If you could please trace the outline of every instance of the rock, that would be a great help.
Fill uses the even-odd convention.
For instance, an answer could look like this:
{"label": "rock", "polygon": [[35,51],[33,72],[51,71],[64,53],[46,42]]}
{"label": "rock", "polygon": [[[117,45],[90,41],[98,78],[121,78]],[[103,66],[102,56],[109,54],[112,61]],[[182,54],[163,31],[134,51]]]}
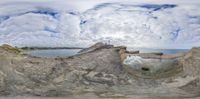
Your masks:
{"label": "rock", "polygon": [[[26,94],[42,96],[60,96],[64,95],[73,94],[80,90],[88,90],[83,88],[89,84],[94,82],[96,86],[99,86],[96,90],[95,86],[89,86],[89,88],[93,88],[97,91],[102,87],[103,89],[108,86],[115,85],[117,81],[117,76],[123,75],[124,73],[120,59],[119,50],[111,46],[104,45],[100,47],[99,44],[96,44],[97,49],[87,53],[74,56],[71,58],[64,58],[60,59],[54,58],[39,58],[23,55],[19,53],[14,53],[9,50],[13,49],[18,50],[10,46],[6,46],[0,47],[0,51],[3,53],[0,53],[0,70],[1,68],[0,77],[0,95],[21,95]],[[102,77],[96,75],[94,76],[91,75],[92,71],[98,74],[103,74]]]}
{"label": "rock", "polygon": [[126,53],[131,54],[139,54],[141,52],[137,51],[126,51]]}
{"label": "rock", "polygon": [[110,48],[115,47],[113,45],[109,45],[101,42],[99,42],[90,47],[85,49],[83,49],[80,51],[78,52],[81,53],[86,53],[90,52],[103,48]]}
{"label": "rock", "polygon": [[67,63],[72,65],[76,67],[73,67],[78,69],[92,71],[99,72],[106,72],[104,73],[119,75],[123,73],[124,72],[123,69],[121,62],[119,53],[118,49],[114,48],[102,48],[102,49],[91,52],[84,54],[82,54],[70,60],[66,60]]}
{"label": "rock", "polygon": [[66,73],[64,80],[68,82],[69,82],[73,83],[81,80],[82,79],[84,79],[82,77],[87,74],[87,71],[73,70],[73,71]]}
{"label": "rock", "polygon": [[196,47],[192,48],[189,52],[188,51],[184,57],[183,62],[183,69],[186,74],[189,75],[193,76],[200,75],[200,47]]}
{"label": "rock", "polygon": [[115,75],[111,74],[107,74],[103,72],[90,72],[90,73],[84,76],[84,77],[88,82],[93,83],[108,84],[106,85],[112,86],[117,84],[117,77]]}
{"label": "rock", "polygon": [[197,78],[184,85],[179,88],[182,89],[190,93],[197,95],[199,95],[200,91],[200,78]]}
{"label": "rock", "polygon": [[120,47],[116,47],[118,48],[121,62],[122,64],[123,62],[126,57],[126,47],[122,47],[124,46]]}
{"label": "rock", "polygon": [[125,46],[118,46],[114,48],[126,50],[128,48]]}
{"label": "rock", "polygon": [[20,53],[22,50],[18,48],[13,47],[7,44],[2,44],[4,45],[0,46],[0,48],[12,53]]}
{"label": "rock", "polygon": [[101,93],[103,94],[99,94],[97,95],[101,98],[128,98],[126,95],[120,94],[106,93]]}
{"label": "rock", "polygon": [[[198,78],[200,70],[199,65],[200,48],[194,48],[186,54],[165,55],[151,54],[153,53],[147,54],[140,53],[138,54],[133,54],[144,59],[146,63],[141,63],[138,59],[138,63],[133,65],[141,66],[140,71],[135,71],[131,68],[127,68],[126,64],[122,64],[127,58],[130,54],[126,54],[126,47],[123,46],[115,47],[112,45],[108,45],[101,43],[99,43],[81,52],[81,54],[76,55],[69,58],[39,58],[23,55],[20,54],[19,49],[6,45],[6,47],[0,47],[0,95],[2,96],[9,95],[14,96],[18,95],[47,96],[58,97],[63,96],[80,95],[84,93],[88,93],[101,94],[100,96],[106,96],[115,98],[122,97],[129,95],[155,96],[155,99],[159,97],[169,98],[173,97],[177,98],[190,96],[190,97],[194,96],[194,93],[199,93],[199,80],[194,81],[183,77],[187,76],[190,78]],[[160,59],[176,59],[171,61],[163,61]],[[161,64],[152,64],[157,62],[161,62]],[[142,76],[136,76],[139,72]],[[171,81],[175,81],[173,83],[167,84]],[[152,59],[157,61],[147,61]],[[155,72],[150,72],[155,68]],[[181,78],[182,79],[177,81],[177,78]],[[186,92],[192,90],[192,93]],[[186,82],[182,84],[180,81]],[[177,86],[178,83],[181,86]],[[177,64],[179,68],[177,69]]]}
{"label": "rock", "polygon": [[5,90],[6,90],[7,85],[6,84],[6,76],[1,70],[0,73],[0,92],[4,92],[0,94],[0,95],[5,94],[7,94]]}

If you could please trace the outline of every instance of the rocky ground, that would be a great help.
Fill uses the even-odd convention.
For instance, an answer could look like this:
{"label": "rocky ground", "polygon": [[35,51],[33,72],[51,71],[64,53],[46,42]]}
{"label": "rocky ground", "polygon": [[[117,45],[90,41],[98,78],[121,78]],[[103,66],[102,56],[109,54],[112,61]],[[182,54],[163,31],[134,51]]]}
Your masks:
{"label": "rocky ground", "polygon": [[[200,81],[199,77],[200,71],[200,48],[198,47],[192,48],[189,52],[173,55],[166,55],[155,53],[148,54],[132,53],[128,53],[125,46],[114,47],[113,45],[106,45],[102,43],[98,43],[93,46],[89,48],[83,50],[77,55],[69,57],[63,58],[43,58],[33,57],[26,55],[21,54],[22,50],[13,47],[8,45],[4,45],[0,47],[0,95],[5,97],[12,98],[12,96],[23,96],[55,97],[72,97],[75,99],[84,98],[90,97],[91,99],[98,98],[126,98],[149,99],[149,98],[156,99],[164,99],[168,98],[172,99],[183,98],[192,98],[200,96]],[[172,59],[176,59],[176,61],[161,62],[159,66],[156,67],[151,64],[138,64],[139,68],[134,68],[134,64],[128,64],[124,62],[129,58],[133,56],[137,56],[143,59]],[[157,72],[152,71],[152,66],[155,71]],[[152,61],[153,61],[157,62],[157,60]]]}

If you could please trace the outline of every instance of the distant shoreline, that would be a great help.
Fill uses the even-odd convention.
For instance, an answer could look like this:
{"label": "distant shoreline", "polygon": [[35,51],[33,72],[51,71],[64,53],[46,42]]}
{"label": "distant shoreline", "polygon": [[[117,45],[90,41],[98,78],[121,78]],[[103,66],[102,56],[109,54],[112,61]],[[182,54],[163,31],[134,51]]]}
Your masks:
{"label": "distant shoreline", "polygon": [[19,49],[26,50],[43,50],[56,49],[85,49],[82,47],[22,47]]}

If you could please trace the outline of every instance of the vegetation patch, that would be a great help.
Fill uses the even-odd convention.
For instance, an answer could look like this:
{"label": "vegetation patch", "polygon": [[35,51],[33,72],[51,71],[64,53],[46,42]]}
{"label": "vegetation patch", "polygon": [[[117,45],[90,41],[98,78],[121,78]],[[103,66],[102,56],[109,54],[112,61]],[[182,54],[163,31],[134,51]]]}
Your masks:
{"label": "vegetation patch", "polygon": [[20,53],[22,50],[18,48],[14,47],[11,46],[7,44],[2,44],[4,45],[0,46],[0,48],[5,50],[9,52],[16,53]]}

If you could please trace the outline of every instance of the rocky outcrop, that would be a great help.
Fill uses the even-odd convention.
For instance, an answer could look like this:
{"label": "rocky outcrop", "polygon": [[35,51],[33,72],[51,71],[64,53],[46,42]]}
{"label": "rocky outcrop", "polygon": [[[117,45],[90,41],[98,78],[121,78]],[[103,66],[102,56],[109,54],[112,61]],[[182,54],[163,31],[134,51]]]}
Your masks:
{"label": "rocky outcrop", "polygon": [[[114,86],[122,82],[119,81],[127,78],[125,78],[126,75],[123,69],[120,59],[119,53],[119,49],[111,46],[109,48],[104,46],[105,47],[100,47],[88,49],[93,52],[83,52],[86,54],[81,54],[74,56],[66,58],[37,58],[19,54],[13,53],[10,51],[16,48],[9,46],[0,47],[0,88],[0,95],[21,95],[26,94],[44,96],[57,96],[70,95],[90,90],[93,92],[100,91],[105,91],[105,88],[109,86]],[[124,83],[126,83],[126,79]]]}
{"label": "rocky outcrop", "polygon": [[199,75],[200,75],[200,47],[196,47],[192,48],[189,52],[188,51],[184,57],[183,62],[183,66],[184,72],[188,75],[194,76]]}
{"label": "rocky outcrop", "polygon": [[8,51],[6,52],[12,53],[19,54],[22,50],[18,48],[13,47],[7,44],[2,44],[4,45],[0,46],[1,52],[4,51]]}
{"label": "rocky outcrop", "polygon": [[[100,97],[113,97],[118,96],[127,97],[134,94],[135,95],[149,96],[149,95],[157,97],[189,97],[198,96],[199,91],[199,62],[200,48],[194,48],[186,54],[176,55],[164,55],[136,53],[132,54],[126,52],[126,47],[123,46],[115,47],[112,45],[106,45],[102,43],[99,43],[91,47],[82,51],[77,55],[64,58],[38,58],[25,55],[21,54],[21,50],[10,46],[6,45],[0,47],[0,96],[13,95],[13,96],[20,95],[47,96],[62,96],[79,95],[85,93],[93,93]],[[140,70],[134,70],[128,65],[123,64],[126,58],[135,55],[145,60],[154,59],[149,63],[143,63],[145,64],[138,63],[133,65],[141,66]],[[161,62],[160,65],[152,63],[156,62]],[[168,60],[164,62],[159,59],[166,59]],[[176,59],[175,60],[169,61],[168,59]],[[178,72],[177,70],[178,65]]]}
{"label": "rocky outcrop", "polygon": [[133,54],[139,54],[141,52],[137,51],[127,51],[124,53]]}
{"label": "rocky outcrop", "polygon": [[107,44],[100,42],[98,43],[97,43],[92,46],[88,48],[83,49],[80,51],[78,52],[81,53],[86,53],[94,51],[99,49],[106,48],[113,48],[115,46]]}

